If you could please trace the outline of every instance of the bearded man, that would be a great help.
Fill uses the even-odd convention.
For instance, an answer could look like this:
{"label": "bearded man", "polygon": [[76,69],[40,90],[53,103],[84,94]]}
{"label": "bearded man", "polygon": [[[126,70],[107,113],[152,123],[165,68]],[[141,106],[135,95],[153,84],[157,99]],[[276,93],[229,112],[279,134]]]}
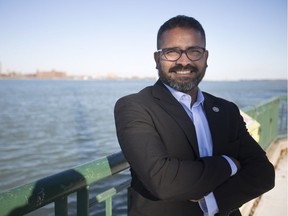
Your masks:
{"label": "bearded man", "polygon": [[205,32],[201,24],[192,17],[182,16],[176,16],[167,21],[160,27],[157,37],[157,51],[153,54],[160,79],[154,85],[147,87],[138,93],[124,97],[118,100],[115,106],[115,121],[119,143],[124,154],[131,167],[132,182],[129,191],[128,215],[133,216],[204,216],[225,215],[237,216],[241,215],[239,208],[243,204],[273,188],[275,175],[273,166],[268,160],[265,153],[257,143],[249,134],[237,106],[233,103],[201,91],[198,86],[205,74],[207,66],[208,52],[206,48]]}

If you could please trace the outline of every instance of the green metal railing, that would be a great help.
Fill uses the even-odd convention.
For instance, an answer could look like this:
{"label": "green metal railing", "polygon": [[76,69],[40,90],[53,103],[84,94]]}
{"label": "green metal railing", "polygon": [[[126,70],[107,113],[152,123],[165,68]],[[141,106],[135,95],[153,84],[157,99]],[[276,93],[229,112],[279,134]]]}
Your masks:
{"label": "green metal railing", "polygon": [[[17,216],[24,215],[51,203],[54,203],[54,211],[56,216],[68,216],[68,198],[72,193],[76,193],[77,203],[77,216],[88,216],[90,207],[95,204],[105,201],[105,212],[106,216],[112,216],[112,199],[114,195],[130,186],[130,180],[124,182],[108,189],[97,195],[92,199],[89,198],[90,193],[89,188],[97,183],[101,180],[105,180],[109,177],[122,171],[127,169],[129,166],[122,153],[120,152],[98,160],[93,161],[65,171],[7,191],[0,194],[0,216]],[[265,150],[270,143],[278,137],[278,130],[287,135],[287,97],[273,99],[254,107],[245,108],[243,111],[259,122],[261,126],[259,131],[260,135],[260,144]],[[279,104],[281,105],[279,109]],[[281,128],[279,129],[279,124]]]}
{"label": "green metal railing", "polygon": [[244,112],[254,119],[260,124],[259,133],[260,138],[259,143],[263,149],[267,149],[270,143],[274,141],[279,135],[287,135],[287,96],[283,97],[273,98],[253,107],[247,107],[243,109]]}
{"label": "green metal railing", "polygon": [[[68,195],[77,192],[77,215],[82,216],[89,215],[89,194],[89,186],[103,179],[127,169],[129,166],[121,152],[102,159],[94,161],[65,171],[39,180],[13,189],[0,194],[0,216],[17,216],[24,215],[50,203],[55,203],[55,216],[64,216],[68,215]],[[106,215],[112,215],[112,197],[117,193],[125,188],[129,188],[130,182],[128,181],[107,190],[102,193],[97,195],[93,202],[99,203],[105,201],[106,207]]]}

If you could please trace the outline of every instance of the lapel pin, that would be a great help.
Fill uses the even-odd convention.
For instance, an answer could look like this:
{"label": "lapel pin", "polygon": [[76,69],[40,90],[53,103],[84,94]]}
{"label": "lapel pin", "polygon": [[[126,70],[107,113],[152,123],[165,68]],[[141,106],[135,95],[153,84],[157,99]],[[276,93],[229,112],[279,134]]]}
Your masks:
{"label": "lapel pin", "polygon": [[220,111],[219,108],[214,106],[212,109],[214,112],[219,112]]}

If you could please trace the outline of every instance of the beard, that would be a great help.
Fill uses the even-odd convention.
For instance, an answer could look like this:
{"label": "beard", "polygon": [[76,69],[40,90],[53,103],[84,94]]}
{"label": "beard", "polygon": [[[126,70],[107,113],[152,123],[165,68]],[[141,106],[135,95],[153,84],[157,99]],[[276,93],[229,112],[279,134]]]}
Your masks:
{"label": "beard", "polygon": [[[158,74],[161,81],[172,88],[178,91],[186,93],[190,92],[193,89],[197,87],[202,80],[205,74],[206,68],[206,66],[204,69],[200,70],[196,67],[189,65],[188,65],[184,67],[181,65],[177,65],[174,67],[170,68],[168,72],[164,72],[161,67],[158,70]],[[196,74],[196,76],[190,77],[182,77],[176,78],[178,79],[173,78],[172,73],[176,73],[176,71],[186,71],[184,70],[188,70]]]}

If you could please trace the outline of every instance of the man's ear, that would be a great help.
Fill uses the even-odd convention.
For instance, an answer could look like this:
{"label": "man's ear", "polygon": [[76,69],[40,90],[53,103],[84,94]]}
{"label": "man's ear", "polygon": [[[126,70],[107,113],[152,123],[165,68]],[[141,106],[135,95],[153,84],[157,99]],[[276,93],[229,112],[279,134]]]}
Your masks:
{"label": "man's ear", "polygon": [[208,63],[207,65],[209,54],[208,50],[206,50],[204,54],[206,63],[206,68],[208,67]]}
{"label": "man's ear", "polygon": [[160,69],[159,68],[160,57],[158,52],[154,52],[154,58],[156,65],[156,69]]}
{"label": "man's ear", "polygon": [[204,54],[206,61],[208,60],[209,54],[208,50],[206,50]]}

